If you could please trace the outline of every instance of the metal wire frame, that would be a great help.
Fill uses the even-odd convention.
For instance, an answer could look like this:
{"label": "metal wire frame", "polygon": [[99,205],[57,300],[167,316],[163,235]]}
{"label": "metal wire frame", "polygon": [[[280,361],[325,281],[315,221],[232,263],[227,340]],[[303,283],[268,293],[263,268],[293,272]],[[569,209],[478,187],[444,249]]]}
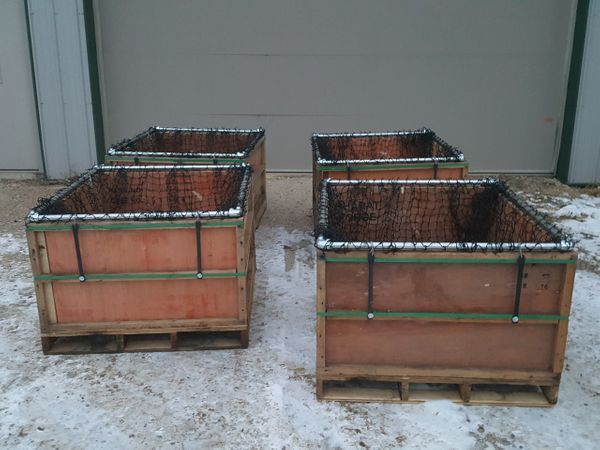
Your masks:
{"label": "metal wire frame", "polygon": [[[121,156],[126,157],[157,157],[190,158],[225,159],[242,159],[247,158],[256,145],[264,136],[265,132],[264,128],[248,129],[222,128],[167,127],[153,126],[131,138],[123,140],[112,146],[107,150],[107,155],[117,157]],[[236,135],[250,135],[254,137],[247,146],[235,152],[224,153],[220,152],[169,152],[139,151],[125,150],[129,147],[155,133],[163,132],[164,131],[171,132],[208,133],[218,133]]]}
{"label": "metal wire frame", "polygon": [[[329,133],[314,133],[311,138],[311,143],[314,161],[320,166],[331,166],[365,164],[391,164],[396,163],[400,164],[423,163],[465,162],[464,153],[458,148],[450,145],[429,128],[424,127],[416,130],[406,130],[387,132],[351,132]],[[430,134],[434,142],[441,146],[444,150],[452,155],[444,157],[425,157],[403,158],[369,159],[355,159],[335,160],[329,159],[324,157],[319,146],[319,139],[326,138],[379,137],[410,136],[418,135],[419,134]]]}
{"label": "metal wire frame", "polygon": [[[171,220],[197,218],[238,218],[244,216],[251,175],[251,167],[247,164],[237,164],[235,165],[170,165],[130,166],[95,165],[79,176],[73,183],[46,199],[40,199],[39,204],[30,211],[26,217],[26,224],[52,222],[95,221],[111,221],[128,220],[132,221],[153,220]],[[43,212],[49,206],[65,198],[83,184],[91,181],[93,175],[103,172],[114,172],[118,170],[131,171],[145,171],[154,172],[162,170],[191,172],[196,171],[243,170],[243,176],[238,195],[236,206],[227,210],[213,211],[136,212],[122,213],[66,214],[47,214]]]}
{"label": "metal wire frame", "polygon": [[[395,251],[400,250],[433,251],[448,250],[461,252],[490,251],[494,252],[509,251],[571,251],[574,247],[575,243],[572,237],[550,222],[549,218],[527,204],[502,181],[493,178],[483,179],[451,180],[338,180],[328,179],[322,180],[320,187],[319,214],[318,224],[315,233],[315,247],[320,250],[376,250]],[[328,211],[329,203],[328,188],[332,185],[370,185],[386,187],[390,185],[411,186],[424,185],[431,186],[454,185],[483,185],[495,186],[501,194],[550,236],[552,242],[408,242],[336,241],[326,238],[323,234],[328,228]]]}

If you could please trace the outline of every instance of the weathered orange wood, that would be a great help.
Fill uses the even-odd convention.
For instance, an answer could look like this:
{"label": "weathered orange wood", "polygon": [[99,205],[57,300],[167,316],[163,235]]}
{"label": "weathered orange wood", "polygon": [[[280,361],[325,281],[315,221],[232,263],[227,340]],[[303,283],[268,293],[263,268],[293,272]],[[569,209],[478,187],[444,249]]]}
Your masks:
{"label": "weathered orange wood", "polygon": [[[95,230],[79,230],[79,238],[84,270],[88,273],[123,273],[197,271],[196,240],[194,228],[170,228],[165,229]],[[236,272],[237,261],[236,244],[236,227],[203,227],[201,231],[202,255],[203,270],[230,270]],[[73,236],[70,231],[45,232],[50,264],[50,271],[54,274],[75,274],[78,270]]]}
{"label": "weathered orange wood", "polygon": [[401,367],[420,367],[424,369],[449,368],[530,370],[544,370],[551,371],[554,351],[555,324],[543,325],[470,323],[456,323],[416,321],[374,321],[337,320],[328,320],[326,324],[326,342],[325,357],[327,364],[395,365]]}
{"label": "weathered orange wood", "polygon": [[[332,395],[327,383],[334,380],[394,381],[400,383],[446,383],[462,385],[463,401],[469,401],[468,388],[472,383],[530,385],[541,387],[547,398],[545,405],[556,403],[567,336],[568,321],[543,316],[559,316],[565,320],[569,315],[576,255],[572,252],[529,252],[526,257],[549,261],[547,263],[525,264],[519,313],[522,318],[519,324],[512,324],[510,318],[514,308],[517,274],[517,264],[476,262],[484,259],[517,261],[518,252],[482,253],[398,251],[394,252],[376,251],[373,269],[373,309],[376,315],[371,321],[363,315],[319,316],[317,320],[317,397],[344,400],[343,390]],[[368,307],[368,268],[366,251],[322,251],[317,270],[317,278],[326,287],[317,304],[317,312],[366,312]],[[450,313],[432,318],[377,315],[377,312],[416,313]],[[484,317],[455,317],[454,313],[504,314],[504,318]],[[355,385],[354,393],[363,392],[363,401],[381,401],[376,392],[365,392]],[[411,263],[389,260],[398,259],[443,259],[446,263],[427,262]],[[362,259],[366,262],[338,262],[336,258]],[[528,319],[523,316],[528,314],[542,316]],[[455,257],[465,261],[450,264]]]}
{"label": "weathered orange wood", "polygon": [[385,169],[384,163],[381,169],[353,169],[349,171],[321,171],[321,179],[325,178],[359,180],[364,179],[373,180],[404,180],[427,179],[461,179],[466,176],[465,169],[461,167],[439,167],[436,176],[433,169],[427,168],[411,168],[408,163],[406,169]]}
{"label": "weathered orange wood", "polygon": [[[373,304],[375,311],[420,312],[512,313],[514,304],[516,284],[516,264],[438,264],[376,263],[374,267]],[[342,311],[347,310],[366,311],[368,296],[368,263],[347,263],[327,262],[327,311]],[[526,265],[525,270],[526,277],[521,294],[521,314],[560,314],[560,299],[565,265]]]}
{"label": "weathered orange wood", "polygon": [[77,282],[54,282],[53,287],[58,323],[132,321],[225,318],[238,318],[238,279],[233,278],[206,278],[201,280],[191,279],[157,280],[98,281],[81,283]]}

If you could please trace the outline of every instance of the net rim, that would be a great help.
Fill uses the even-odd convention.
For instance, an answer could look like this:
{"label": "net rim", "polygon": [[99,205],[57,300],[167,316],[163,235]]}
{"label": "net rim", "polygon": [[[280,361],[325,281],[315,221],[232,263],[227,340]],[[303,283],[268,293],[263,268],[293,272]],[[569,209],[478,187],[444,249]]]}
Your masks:
{"label": "net rim", "polygon": [[[426,127],[413,130],[406,130],[379,132],[346,132],[324,133],[313,133],[311,137],[311,145],[313,153],[313,158],[317,165],[322,166],[358,165],[363,164],[384,164],[401,163],[406,164],[427,162],[427,163],[448,162],[465,162],[464,153],[460,149],[449,144],[438,136],[434,131]],[[418,135],[419,134],[431,134],[434,141],[447,151],[453,156],[437,157],[394,158],[360,159],[356,159],[334,160],[323,157],[317,141],[321,138],[352,137],[386,137]]]}
{"label": "net rim", "polygon": [[[77,177],[77,179],[48,198],[48,202],[44,205],[39,205],[30,210],[26,217],[26,224],[35,223],[87,221],[129,221],[152,220],[167,220],[211,218],[239,218],[243,216],[245,208],[251,174],[251,166],[245,163],[232,165],[154,165],[146,166],[126,165],[122,166],[114,165],[95,165]],[[49,205],[64,198],[96,174],[102,172],[114,172],[118,170],[131,171],[148,171],[167,170],[192,171],[243,170],[243,176],[236,206],[227,210],[209,211],[150,212],[97,213],[91,214],[43,214],[42,210]]]}
{"label": "net rim", "polygon": [[[315,230],[315,247],[320,250],[348,250],[427,251],[455,251],[459,252],[516,251],[570,251],[574,249],[575,243],[571,236],[549,221],[548,217],[544,215],[526,203],[501,180],[496,178],[445,180],[343,180],[326,178],[322,180],[319,191],[319,217],[318,226],[319,230]],[[327,188],[331,185],[402,185],[406,186],[425,185],[493,185],[498,186],[502,194],[532,220],[546,231],[555,242],[411,242],[335,241],[324,237],[321,231],[328,227],[328,197]]]}
{"label": "net rim", "polygon": [[[167,157],[186,158],[194,158],[237,159],[247,158],[251,152],[255,149],[259,141],[264,138],[265,133],[265,129],[261,127],[254,129],[215,128],[175,127],[169,127],[153,126],[131,138],[123,140],[109,147],[107,151],[107,155],[112,156],[128,156],[132,157],[141,156]],[[225,153],[215,152],[160,152],[123,150],[128,146],[132,145],[156,132],[164,131],[202,133],[219,133],[235,135],[247,135],[254,136],[248,145],[240,149],[236,152]]]}

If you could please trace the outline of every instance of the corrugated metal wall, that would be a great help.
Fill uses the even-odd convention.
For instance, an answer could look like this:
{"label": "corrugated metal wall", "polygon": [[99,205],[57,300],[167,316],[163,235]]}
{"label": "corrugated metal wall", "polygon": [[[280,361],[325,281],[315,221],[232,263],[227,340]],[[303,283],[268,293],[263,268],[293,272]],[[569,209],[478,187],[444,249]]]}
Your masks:
{"label": "corrugated metal wall", "polygon": [[23,0],[7,0],[0,2],[0,176],[15,172],[36,174],[42,170],[42,162],[35,106],[34,91],[29,52],[25,6]]}
{"label": "corrugated metal wall", "polygon": [[75,175],[88,168],[96,161],[96,148],[93,119],[85,29],[82,0],[28,0],[30,14],[31,42],[35,70],[40,120],[40,131],[45,158],[47,175],[51,178],[63,178]]}
{"label": "corrugated metal wall", "polygon": [[584,49],[582,69],[579,90],[579,94],[568,179],[569,183],[585,184],[590,183],[600,183],[600,134],[598,128],[600,121],[600,1],[592,1],[590,4]]}

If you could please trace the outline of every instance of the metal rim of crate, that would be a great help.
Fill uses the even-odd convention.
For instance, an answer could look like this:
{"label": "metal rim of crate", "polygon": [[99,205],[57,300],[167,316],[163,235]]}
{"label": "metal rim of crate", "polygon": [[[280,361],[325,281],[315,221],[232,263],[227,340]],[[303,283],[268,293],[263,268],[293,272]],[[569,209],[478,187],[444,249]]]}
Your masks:
{"label": "metal rim of crate", "polygon": [[[161,158],[181,158],[185,159],[196,158],[198,162],[210,162],[210,160],[219,159],[231,160],[231,163],[241,163],[255,147],[258,142],[264,137],[265,131],[262,127],[254,129],[216,128],[172,127],[165,127],[153,126],[137,135],[132,138],[121,141],[108,149],[107,155],[113,157],[157,157],[157,161],[164,160]],[[235,153],[226,153],[212,152],[208,153],[188,152],[158,152],[142,151],[122,150],[126,147],[141,139],[149,136],[156,131],[164,131],[210,133],[243,134],[254,135],[253,139],[246,147]]]}
{"label": "metal rim of crate", "polygon": [[[437,163],[443,168],[445,163],[455,163],[460,162],[464,163],[465,160],[463,152],[458,148],[450,145],[429,128],[425,127],[415,130],[405,130],[390,132],[351,132],[329,133],[314,133],[311,138],[311,142],[314,156],[318,170],[336,170],[331,167],[343,165],[346,166],[367,165],[356,169],[371,169],[368,165],[395,164],[412,164],[414,168],[419,163],[430,163],[425,166],[420,167],[431,167]],[[443,157],[392,158],[386,159],[363,159],[333,160],[322,157],[317,140],[321,138],[350,137],[386,137],[416,135],[414,134],[432,134],[433,140],[446,150],[453,154],[453,156]],[[466,164],[456,164],[448,167],[464,167]],[[342,168],[337,170],[346,170]]]}
{"label": "metal rim of crate", "polygon": [[96,173],[104,171],[111,172],[118,170],[135,171],[177,170],[186,171],[194,171],[209,170],[213,171],[227,169],[243,169],[244,173],[239,193],[237,206],[226,211],[201,211],[125,213],[89,214],[44,214],[39,212],[40,206],[33,208],[26,217],[26,224],[43,222],[82,221],[155,220],[167,220],[211,218],[238,218],[243,216],[246,202],[246,196],[250,180],[251,167],[247,164],[239,164],[235,165],[172,165],[130,166],[96,165],[89,169],[78,177],[76,181],[59,191],[49,198],[49,202],[54,202],[63,198],[87,181]]}
{"label": "metal rim of crate", "polygon": [[501,242],[497,243],[487,242],[381,242],[361,241],[355,242],[333,241],[324,237],[320,234],[316,235],[315,245],[318,250],[412,250],[419,251],[454,250],[459,252],[490,251],[568,251],[574,249],[574,241],[558,227],[550,223],[547,218],[530,206],[526,204],[502,181],[494,178],[451,180],[335,180],[330,178],[322,180],[320,188],[319,213],[319,228],[324,229],[328,226],[327,215],[328,196],[327,185],[378,185],[383,186],[393,184],[409,186],[414,185],[496,185],[507,198],[525,214],[532,219],[550,235],[557,241],[550,243],[520,242]]}

